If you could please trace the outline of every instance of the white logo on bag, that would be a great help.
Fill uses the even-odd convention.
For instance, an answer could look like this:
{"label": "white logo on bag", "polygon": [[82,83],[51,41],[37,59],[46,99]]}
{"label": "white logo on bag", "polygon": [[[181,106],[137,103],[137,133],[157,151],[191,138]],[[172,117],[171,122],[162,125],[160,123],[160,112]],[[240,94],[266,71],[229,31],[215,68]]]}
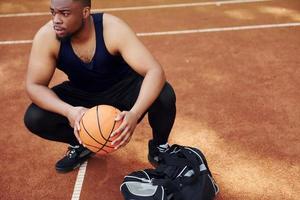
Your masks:
{"label": "white logo on bag", "polygon": [[127,182],[126,185],[128,189],[130,192],[131,193],[137,196],[142,196],[147,197],[152,196],[156,193],[157,187],[157,186],[150,185],[149,183],[132,182]]}

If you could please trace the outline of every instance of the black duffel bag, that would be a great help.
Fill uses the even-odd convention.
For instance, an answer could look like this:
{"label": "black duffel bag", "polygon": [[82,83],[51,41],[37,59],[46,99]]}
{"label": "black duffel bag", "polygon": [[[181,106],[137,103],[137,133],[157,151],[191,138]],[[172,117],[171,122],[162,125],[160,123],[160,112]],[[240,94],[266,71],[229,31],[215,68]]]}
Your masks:
{"label": "black duffel bag", "polygon": [[171,146],[167,152],[163,154],[161,164],[155,169],[147,169],[133,172],[126,176],[120,188],[121,191],[125,200],[212,200],[219,191],[219,189],[208,167],[207,162],[202,152],[198,148],[176,145],[177,144]]}

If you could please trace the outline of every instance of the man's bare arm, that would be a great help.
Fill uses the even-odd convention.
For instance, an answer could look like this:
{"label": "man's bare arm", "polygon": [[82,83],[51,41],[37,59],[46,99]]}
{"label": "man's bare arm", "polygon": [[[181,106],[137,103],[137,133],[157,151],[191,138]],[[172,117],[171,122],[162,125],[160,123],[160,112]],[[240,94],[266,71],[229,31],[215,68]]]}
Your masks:
{"label": "man's bare arm", "polygon": [[165,83],[165,75],[163,70],[159,63],[155,59],[152,55],[137,37],[135,33],[130,29],[128,25],[121,20],[111,15],[105,14],[104,17],[104,23],[105,29],[107,26],[107,31],[104,32],[104,36],[107,40],[109,49],[111,50],[113,54],[120,53],[125,60],[135,71],[144,76],[144,80],[142,84],[138,98],[135,104],[131,110],[132,112],[136,113],[139,117],[147,110],[157,97]]}
{"label": "man's bare arm", "polygon": [[71,106],[59,99],[55,93],[51,89],[47,88],[53,76],[55,70],[56,64],[56,55],[58,51],[59,46],[59,42],[56,41],[55,34],[52,30],[51,24],[49,23],[43,27],[39,30],[34,39],[29,60],[27,75],[26,80],[26,90],[29,96],[33,102],[42,108],[62,115],[67,116],[68,110]]}
{"label": "man's bare arm", "polygon": [[120,54],[131,67],[131,68],[144,77],[138,97],[134,105],[130,111],[124,111],[120,114],[118,116],[116,120],[123,120],[119,128],[112,133],[112,135],[118,134],[118,136],[112,143],[116,148],[120,148],[128,143],[135,129],[138,120],[142,115],[151,105],[159,95],[165,83],[165,75],[163,69],[147,49],[137,37],[135,33],[130,29],[128,25],[121,20],[111,15],[105,14],[104,17],[104,38],[109,51],[113,54]]}

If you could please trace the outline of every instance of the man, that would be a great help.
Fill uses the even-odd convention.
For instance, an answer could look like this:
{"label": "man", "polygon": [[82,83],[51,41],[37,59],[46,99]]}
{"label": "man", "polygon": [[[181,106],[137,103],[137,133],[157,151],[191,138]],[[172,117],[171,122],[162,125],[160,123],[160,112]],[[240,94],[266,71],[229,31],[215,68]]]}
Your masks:
{"label": "man", "polygon": [[[27,128],[36,135],[46,139],[70,144],[68,153],[56,163],[56,170],[63,172],[70,171],[79,166],[93,154],[82,145],[78,134],[80,120],[87,109],[100,104],[108,104],[116,107],[122,111],[115,119],[123,121],[120,126],[113,134],[118,136],[112,143],[118,148],[127,145],[138,123],[146,113],[153,133],[153,138],[148,145],[149,150],[148,159],[153,165],[158,164],[160,154],[168,148],[167,141],[174,122],[176,110],[175,103],[175,95],[171,86],[165,82],[165,77],[163,69],[139,40],[131,29],[121,20],[111,15],[102,13],[90,14],[91,0],[51,0],[51,11],[53,19],[42,27],[34,37],[28,68],[26,83],[26,91],[33,102],[26,111],[24,121]],[[64,82],[52,88],[48,87],[50,81],[56,68],[67,74],[69,81]]]}

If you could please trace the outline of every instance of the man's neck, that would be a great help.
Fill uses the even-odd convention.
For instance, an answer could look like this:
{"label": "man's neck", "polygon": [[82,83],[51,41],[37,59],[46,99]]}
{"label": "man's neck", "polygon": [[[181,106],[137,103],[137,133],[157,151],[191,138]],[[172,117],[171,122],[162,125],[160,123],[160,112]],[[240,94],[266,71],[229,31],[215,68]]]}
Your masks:
{"label": "man's neck", "polygon": [[72,41],[76,43],[79,43],[87,41],[91,36],[92,35],[92,31],[94,30],[93,20],[91,16],[85,21],[87,22],[84,22],[82,29],[76,34],[72,37]]}

